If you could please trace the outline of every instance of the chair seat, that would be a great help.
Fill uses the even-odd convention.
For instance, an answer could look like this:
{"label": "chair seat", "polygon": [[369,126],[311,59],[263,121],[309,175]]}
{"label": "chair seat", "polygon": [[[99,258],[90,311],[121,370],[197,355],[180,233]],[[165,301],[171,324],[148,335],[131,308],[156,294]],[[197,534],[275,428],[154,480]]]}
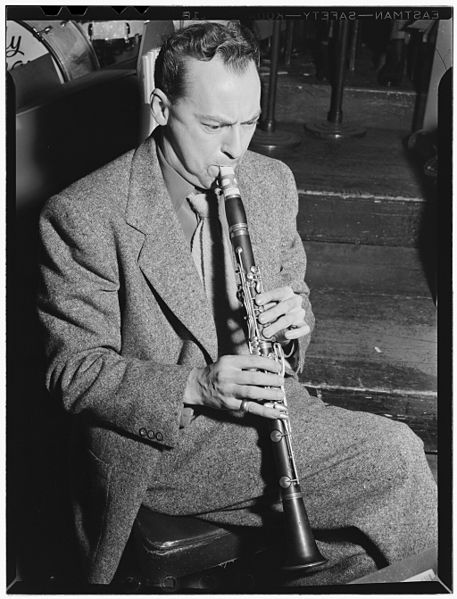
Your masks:
{"label": "chair seat", "polygon": [[157,513],[145,507],[141,507],[134,526],[132,538],[137,554],[142,575],[149,585],[175,590],[179,579],[192,574],[202,572],[218,566],[256,553],[266,548],[267,542],[262,530],[246,527],[223,527],[192,517],[169,516]]}

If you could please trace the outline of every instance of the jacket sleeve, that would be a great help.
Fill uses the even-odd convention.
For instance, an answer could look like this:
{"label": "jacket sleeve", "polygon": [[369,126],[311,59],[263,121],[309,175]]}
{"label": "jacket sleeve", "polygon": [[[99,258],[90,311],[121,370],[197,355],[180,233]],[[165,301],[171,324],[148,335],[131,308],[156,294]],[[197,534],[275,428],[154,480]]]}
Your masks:
{"label": "jacket sleeve", "polygon": [[47,362],[46,383],[49,390],[61,400],[68,411],[94,419],[105,426],[146,441],[173,448],[178,438],[184,389],[191,368],[122,356],[120,288],[119,271],[114,227],[110,224],[110,215],[84,201],[62,195],[47,201],[40,218],[40,232],[42,244],[41,277],[38,304],[39,317],[43,326]]}
{"label": "jacket sleeve", "polygon": [[281,186],[283,190],[283,201],[281,205],[283,212],[281,216],[282,227],[281,256],[281,277],[284,286],[290,286],[296,294],[301,295],[306,314],[305,319],[310,329],[310,333],[302,337],[293,344],[291,355],[286,356],[289,363],[295,373],[301,373],[304,367],[305,355],[311,339],[311,333],[314,329],[315,321],[309,297],[310,291],[305,281],[307,262],[305,250],[300,236],[297,230],[298,196],[295,180],[291,170],[284,163],[279,163],[281,167]]}

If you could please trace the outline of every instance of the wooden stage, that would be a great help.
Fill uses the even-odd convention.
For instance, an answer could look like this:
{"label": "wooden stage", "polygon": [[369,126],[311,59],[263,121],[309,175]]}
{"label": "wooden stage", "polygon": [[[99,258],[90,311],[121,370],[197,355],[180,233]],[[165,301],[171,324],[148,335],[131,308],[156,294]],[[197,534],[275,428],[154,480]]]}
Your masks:
{"label": "wooden stage", "polygon": [[308,256],[307,280],[316,317],[316,327],[308,352],[302,380],[312,393],[322,397],[324,401],[351,409],[364,410],[408,423],[423,440],[432,470],[437,477],[437,318],[434,297],[434,197],[429,186],[415,167],[404,147],[406,133],[390,129],[368,129],[366,137],[331,141],[319,139],[306,132],[302,123],[277,124],[278,129],[291,130],[301,135],[301,145],[291,150],[278,150],[270,154],[286,162],[293,169],[299,191],[298,225]]}

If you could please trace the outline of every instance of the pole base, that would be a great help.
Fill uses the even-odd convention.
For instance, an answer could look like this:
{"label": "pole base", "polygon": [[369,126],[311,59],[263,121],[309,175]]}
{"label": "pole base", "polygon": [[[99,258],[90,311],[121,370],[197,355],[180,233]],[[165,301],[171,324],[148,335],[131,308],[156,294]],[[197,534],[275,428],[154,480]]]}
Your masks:
{"label": "pole base", "polygon": [[321,121],[323,122],[312,123],[303,125],[306,130],[315,136],[320,138],[331,139],[338,139],[352,137],[365,137],[367,130],[355,124],[337,123],[332,123],[328,121]]}
{"label": "pole base", "polygon": [[253,150],[269,151],[273,151],[277,149],[284,149],[296,147],[300,144],[301,140],[299,136],[293,133],[279,129],[275,129],[274,131],[270,132],[257,128],[251,141],[249,148]]}

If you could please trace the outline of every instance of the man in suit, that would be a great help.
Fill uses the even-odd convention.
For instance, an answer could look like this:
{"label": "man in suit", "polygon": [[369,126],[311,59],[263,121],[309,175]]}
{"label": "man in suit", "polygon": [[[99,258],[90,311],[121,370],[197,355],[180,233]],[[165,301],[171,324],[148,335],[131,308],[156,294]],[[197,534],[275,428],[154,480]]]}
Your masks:
{"label": "man in suit", "polygon": [[[436,542],[435,484],[426,463],[421,441],[404,425],[378,417],[327,406],[307,393],[297,380],[314,323],[305,277],[306,257],[296,227],[297,193],[291,171],[281,162],[247,151],[261,110],[257,47],[250,35],[234,24],[200,23],[174,34],[164,45],[157,60],[152,110],[159,127],[142,145],[51,198],[41,214],[41,235],[44,248],[39,312],[45,333],[48,387],[74,417],[72,489],[76,529],[88,581],[105,584],[112,581],[140,505],[171,515],[194,515],[215,522],[260,526],[281,512],[277,482],[263,426],[266,419],[288,417],[281,402],[285,385],[297,461],[312,526],[328,535],[322,550],[330,558],[327,582],[345,582],[376,567],[424,550]],[[263,275],[265,291],[257,295],[264,335],[281,343],[287,358],[285,377],[276,361],[248,353],[241,314],[221,231],[213,236],[212,272],[203,269],[195,238],[202,219],[190,206],[195,196],[204,195],[212,228],[225,225],[217,189],[220,166],[234,167],[247,213],[254,253]],[[341,531],[360,530],[367,543],[341,543]],[[209,290],[208,278],[216,272],[217,284]]]}

